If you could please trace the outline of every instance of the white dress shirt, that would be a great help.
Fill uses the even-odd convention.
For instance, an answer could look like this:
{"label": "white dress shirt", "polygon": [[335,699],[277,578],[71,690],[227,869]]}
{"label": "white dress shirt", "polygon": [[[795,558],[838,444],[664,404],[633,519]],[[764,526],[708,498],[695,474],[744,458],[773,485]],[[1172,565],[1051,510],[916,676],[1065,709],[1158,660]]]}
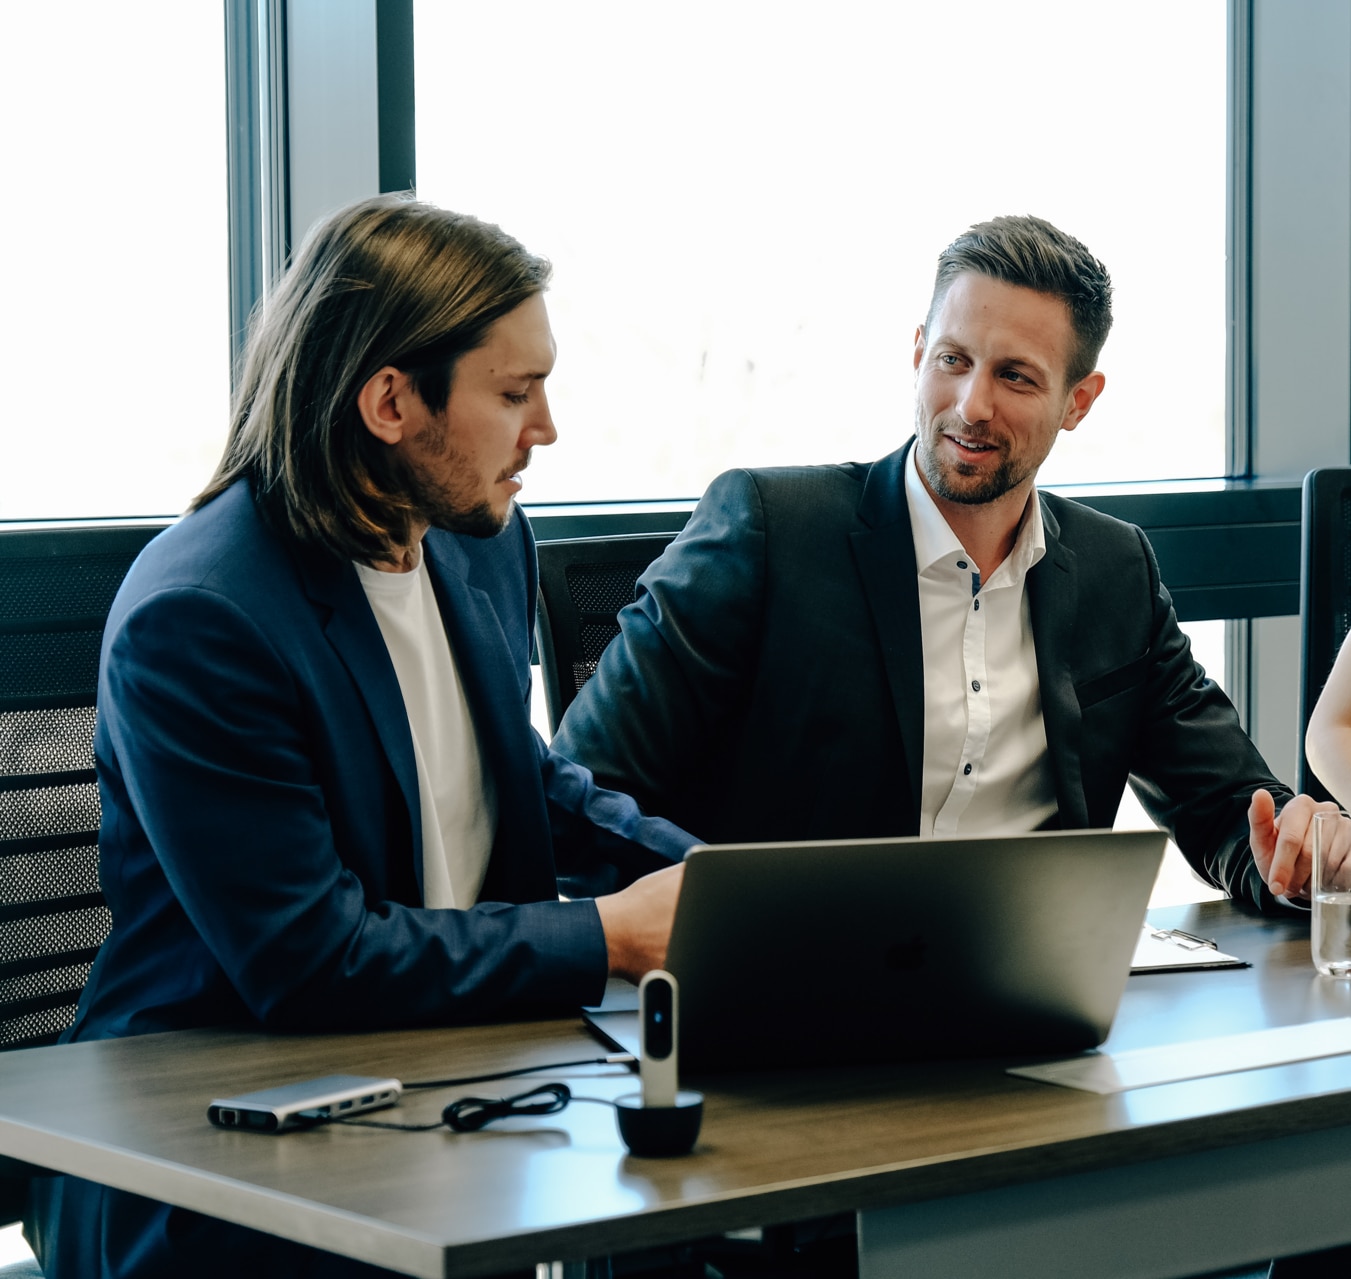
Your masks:
{"label": "white dress shirt", "polygon": [[1048,757],[1026,583],[1026,574],[1046,552],[1040,504],[1033,490],[1012,551],[985,583],[919,477],[913,446],[905,466],[905,486],[917,563],[924,671],[924,749],[920,833],[926,836],[1013,834],[1037,828],[1058,811]]}
{"label": "white dress shirt", "polygon": [[399,683],[412,736],[421,806],[424,906],[435,908],[469,908],[476,903],[486,870],[497,825],[496,797],[491,777],[483,771],[476,733],[420,546],[417,565],[412,572],[390,573],[357,563],[356,569],[391,657]]}

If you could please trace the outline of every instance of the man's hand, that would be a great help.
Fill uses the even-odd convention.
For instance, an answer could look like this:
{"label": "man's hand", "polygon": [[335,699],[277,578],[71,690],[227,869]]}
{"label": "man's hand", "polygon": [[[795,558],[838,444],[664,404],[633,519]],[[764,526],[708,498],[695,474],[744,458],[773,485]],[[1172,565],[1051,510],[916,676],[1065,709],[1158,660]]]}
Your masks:
{"label": "man's hand", "polygon": [[610,974],[637,983],[647,971],[664,967],[676,903],[684,871],[684,864],[678,864],[642,877],[620,892],[595,899],[605,936],[608,953]]}
{"label": "man's hand", "polygon": [[[1294,797],[1276,817],[1274,798],[1263,788],[1253,793],[1249,811],[1250,843],[1257,868],[1274,895],[1307,898],[1312,894],[1312,817],[1319,812],[1337,815],[1341,812],[1334,802],[1318,802],[1304,794]],[[1339,815],[1330,828],[1325,822],[1324,837],[1333,840],[1325,864],[1333,874],[1351,857],[1351,820]]]}

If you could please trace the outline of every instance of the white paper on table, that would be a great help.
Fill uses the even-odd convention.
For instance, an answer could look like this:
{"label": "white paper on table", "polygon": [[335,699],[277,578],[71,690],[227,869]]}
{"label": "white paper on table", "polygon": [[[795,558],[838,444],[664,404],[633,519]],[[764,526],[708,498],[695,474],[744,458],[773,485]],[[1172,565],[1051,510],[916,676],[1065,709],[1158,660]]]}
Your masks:
{"label": "white paper on table", "polygon": [[1351,1018],[1338,1018],[1108,1054],[1096,1051],[1071,1059],[1007,1069],[1009,1074],[1104,1095],[1137,1088],[1351,1053]]}

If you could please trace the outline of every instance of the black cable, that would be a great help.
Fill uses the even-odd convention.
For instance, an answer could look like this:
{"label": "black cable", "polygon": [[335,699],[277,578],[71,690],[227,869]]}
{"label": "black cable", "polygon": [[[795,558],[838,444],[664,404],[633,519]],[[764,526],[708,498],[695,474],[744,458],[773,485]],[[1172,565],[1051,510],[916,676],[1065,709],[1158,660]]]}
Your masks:
{"label": "black cable", "polygon": [[530,1091],[509,1097],[495,1099],[467,1096],[448,1104],[441,1113],[445,1124],[455,1132],[475,1132],[497,1119],[515,1115],[538,1115],[556,1113],[566,1107],[571,1097],[571,1091],[565,1083],[542,1084]]}
{"label": "black cable", "polygon": [[582,1101],[614,1107],[616,1103],[606,1099],[573,1095],[565,1083],[542,1084],[529,1091],[504,1098],[463,1097],[445,1106],[440,1121],[426,1124],[402,1124],[352,1117],[336,1117],[336,1123],[412,1132],[430,1131],[445,1126],[457,1132],[475,1132],[496,1119],[518,1115],[541,1115],[560,1112],[572,1101]]}
{"label": "black cable", "polygon": [[399,1131],[418,1132],[431,1131],[444,1126],[444,1120],[439,1120],[431,1123],[421,1124],[404,1124],[366,1119],[356,1116],[332,1116],[331,1122],[344,1125],[355,1126],[362,1126]]}
{"label": "black cable", "polygon": [[[496,1118],[511,1114],[535,1114],[554,1113],[564,1108],[570,1099],[611,1105],[615,1103],[596,1098],[574,1097],[565,1084],[550,1084],[512,1098],[497,1099],[463,1098],[445,1107],[440,1121],[422,1124],[404,1124],[363,1118],[358,1116],[331,1116],[331,1122],[399,1131],[422,1132],[448,1126],[457,1131],[474,1131]],[[596,1058],[547,1063],[472,1076],[438,1080],[408,1082],[403,1085],[405,1091],[460,1086],[525,1075],[537,1072],[593,1065],[633,1065],[637,1060],[630,1054],[618,1053]],[[548,1104],[545,1109],[514,1108],[518,1102],[549,1092],[555,1096],[556,1104]],[[451,1112],[460,1113],[459,1108],[474,1117],[461,1123],[452,1122]],[[477,1118],[478,1107],[485,1112],[483,1118]]]}
{"label": "black cable", "polygon": [[543,1063],[538,1065],[494,1072],[467,1077],[405,1083],[404,1090],[460,1086],[520,1076],[538,1072],[593,1065],[633,1065],[637,1061],[631,1054],[619,1053],[602,1057],[572,1061]]}

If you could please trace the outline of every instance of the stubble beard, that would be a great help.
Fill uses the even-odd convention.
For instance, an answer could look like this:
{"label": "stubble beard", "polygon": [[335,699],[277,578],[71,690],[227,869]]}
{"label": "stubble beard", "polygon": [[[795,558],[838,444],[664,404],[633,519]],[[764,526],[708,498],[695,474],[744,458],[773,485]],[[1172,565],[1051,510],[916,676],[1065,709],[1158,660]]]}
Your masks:
{"label": "stubble beard", "polygon": [[[992,471],[968,463],[958,462],[945,469],[929,440],[936,440],[949,429],[970,439],[973,433],[961,430],[961,424],[938,418],[927,430],[917,411],[916,420],[917,462],[931,490],[941,499],[964,505],[980,505],[996,501],[1027,479],[1027,474],[1019,474],[1012,459],[1005,453]],[[959,484],[958,477],[967,482]]]}
{"label": "stubble beard", "polygon": [[[510,502],[500,514],[485,497],[475,499],[467,492],[468,483],[446,483],[434,478],[429,468],[408,460],[404,466],[404,492],[420,519],[438,529],[482,539],[494,538],[504,529],[510,517],[512,508]],[[432,421],[418,441],[417,452],[436,461],[443,473],[463,477],[472,475],[471,463],[449,440],[448,427],[443,416]],[[514,472],[508,471],[499,476],[499,481],[507,479]]]}

